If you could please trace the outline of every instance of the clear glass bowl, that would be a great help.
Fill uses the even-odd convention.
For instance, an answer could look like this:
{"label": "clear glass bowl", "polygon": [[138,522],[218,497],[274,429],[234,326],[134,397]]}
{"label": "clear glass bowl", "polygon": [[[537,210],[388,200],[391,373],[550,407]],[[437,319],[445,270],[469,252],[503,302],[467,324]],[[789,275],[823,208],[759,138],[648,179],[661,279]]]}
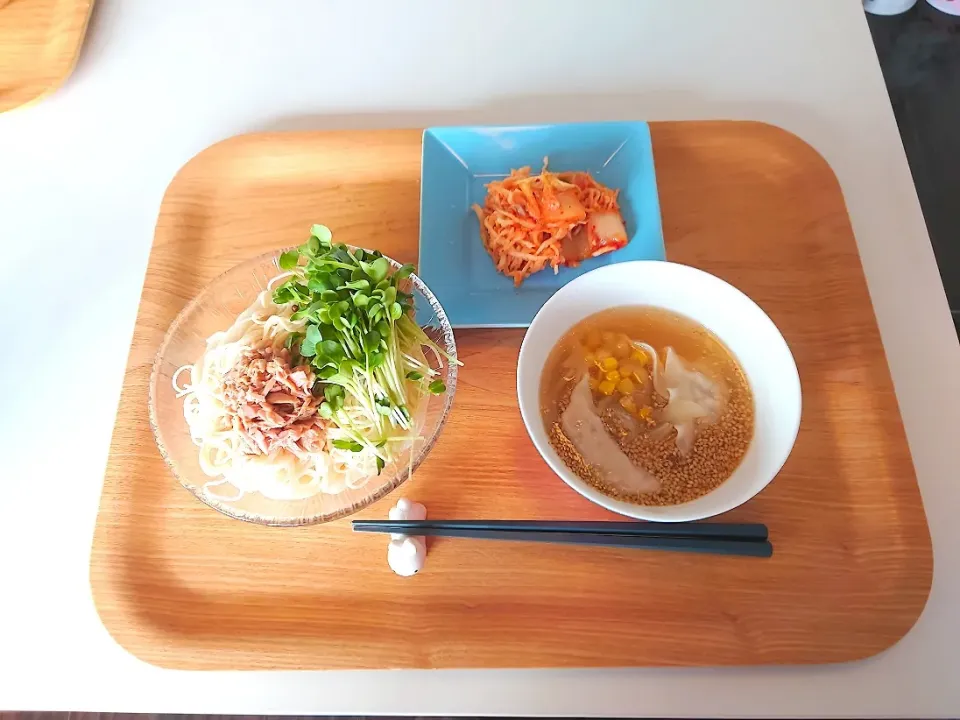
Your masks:
{"label": "clear glass bowl", "polygon": [[[227,329],[280,271],[277,261],[281,252],[273,252],[249,260],[220,275],[181,311],[166,334],[153,364],[149,389],[150,422],[161,454],[180,483],[204,503],[231,517],[264,525],[295,526],[326,522],[352,514],[381,498],[402,484],[425,458],[434,445],[451,409],[457,383],[457,363],[446,361],[441,369],[435,358],[429,360],[447,387],[442,395],[428,395],[426,413],[419,440],[403,452],[377,476],[358,489],[347,489],[336,495],[319,494],[300,500],[273,500],[256,493],[249,493],[234,501],[213,497],[204,492],[204,485],[214,479],[202,472],[199,464],[197,447],[192,441],[183,412],[183,400],[176,397],[172,382],[174,374],[181,366],[194,364],[204,352],[206,340],[212,333]],[[418,322],[430,338],[452,358],[457,358],[454,334],[444,311],[433,294],[416,275],[410,275],[405,290],[413,294]],[[227,493],[231,486],[222,484],[216,492]],[[390,260],[394,272],[401,266]]]}

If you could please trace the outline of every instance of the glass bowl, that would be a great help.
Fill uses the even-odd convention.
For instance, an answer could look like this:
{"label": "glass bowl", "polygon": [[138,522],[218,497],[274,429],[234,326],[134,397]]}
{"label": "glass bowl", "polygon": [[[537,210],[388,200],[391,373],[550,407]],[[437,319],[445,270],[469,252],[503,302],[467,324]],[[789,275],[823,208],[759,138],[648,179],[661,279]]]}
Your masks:
{"label": "glass bowl", "polygon": [[[232,518],[271,526],[297,526],[326,522],[350,515],[383,497],[406,481],[432,449],[451,409],[457,382],[457,362],[444,362],[442,369],[435,357],[428,360],[448,389],[442,395],[426,395],[427,407],[418,440],[405,450],[377,476],[358,489],[346,489],[337,495],[321,494],[298,500],[274,500],[255,493],[247,493],[235,501],[214,496],[204,491],[205,484],[214,479],[200,469],[197,446],[193,443],[183,412],[183,399],[177,397],[173,385],[174,374],[181,366],[194,364],[204,353],[207,338],[215,332],[227,329],[281,271],[277,263],[281,250],[248,260],[217,277],[181,311],[165,335],[154,362],[149,385],[149,412],[151,425],[161,454],[180,483],[204,503]],[[456,348],[453,332],[445,313],[434,295],[416,275],[410,275],[405,290],[414,296],[417,321],[429,337],[452,358],[456,360]],[[222,484],[216,491],[225,495],[232,487]],[[389,258],[393,272],[401,266]]]}

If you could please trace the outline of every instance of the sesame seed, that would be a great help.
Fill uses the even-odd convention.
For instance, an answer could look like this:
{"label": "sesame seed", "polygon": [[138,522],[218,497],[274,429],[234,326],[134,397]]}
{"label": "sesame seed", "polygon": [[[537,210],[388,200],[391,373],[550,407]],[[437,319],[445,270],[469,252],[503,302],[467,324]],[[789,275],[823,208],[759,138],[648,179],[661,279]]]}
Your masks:
{"label": "sesame seed", "polygon": [[[754,402],[748,383],[740,372],[727,379],[729,394],[725,407],[715,423],[707,424],[698,420],[694,444],[687,458],[681,455],[675,444],[676,430],[657,440],[650,437],[650,428],[642,428],[640,432],[628,426],[619,413],[608,411],[602,415],[605,427],[631,461],[657,478],[662,485],[656,493],[628,494],[609,483],[598,469],[586,462],[564,433],[558,423],[553,423],[549,432],[550,442],[564,463],[579,477],[605,494],[619,500],[641,505],[653,506],[674,505],[691,501],[712,491],[729,478],[740,464],[751,442],[754,431]],[[661,409],[666,405],[666,399],[654,395],[654,408]],[[569,403],[569,392],[559,400],[559,415]]]}

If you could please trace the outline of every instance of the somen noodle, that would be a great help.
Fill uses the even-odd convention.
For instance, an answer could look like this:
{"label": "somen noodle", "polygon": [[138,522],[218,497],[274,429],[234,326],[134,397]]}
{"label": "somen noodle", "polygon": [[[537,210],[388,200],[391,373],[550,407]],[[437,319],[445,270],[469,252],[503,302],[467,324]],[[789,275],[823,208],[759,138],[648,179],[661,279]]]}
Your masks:
{"label": "somen noodle", "polygon": [[379,254],[333,244],[327,227],[316,225],[307,244],[280,257],[279,264],[283,271],[227,329],[209,336],[204,353],[195,364],[179,368],[172,379],[193,441],[199,448],[199,467],[213,479],[203,487],[208,496],[232,502],[253,491],[275,500],[295,500],[364,486],[418,438],[428,395],[446,391],[424,354],[425,347],[443,361],[442,354],[413,320],[413,298],[400,287],[412,269],[407,266],[390,275],[388,261]]}

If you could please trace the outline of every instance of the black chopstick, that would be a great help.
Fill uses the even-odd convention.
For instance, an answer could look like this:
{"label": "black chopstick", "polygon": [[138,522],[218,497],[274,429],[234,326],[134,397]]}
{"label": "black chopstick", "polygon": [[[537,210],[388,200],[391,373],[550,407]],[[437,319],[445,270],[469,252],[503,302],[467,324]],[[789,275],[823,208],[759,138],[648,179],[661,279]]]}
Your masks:
{"label": "black chopstick", "polygon": [[725,540],[707,537],[629,536],[613,534],[582,532],[549,532],[468,528],[450,528],[421,526],[413,528],[406,524],[401,527],[395,524],[361,524],[355,520],[354,530],[360,532],[388,533],[406,529],[408,534],[479,539],[610,547],[688,552],[767,558],[772,555],[772,546],[768,541],[752,540]]}
{"label": "black chopstick", "polygon": [[707,538],[726,540],[764,541],[768,539],[767,526],[755,523],[665,523],[586,521],[495,520],[358,520],[353,522],[354,529],[361,531],[366,528],[395,527],[394,532],[409,534],[424,534],[418,531],[426,528],[500,531],[513,531],[555,533],[588,533],[618,536],[640,537]]}

